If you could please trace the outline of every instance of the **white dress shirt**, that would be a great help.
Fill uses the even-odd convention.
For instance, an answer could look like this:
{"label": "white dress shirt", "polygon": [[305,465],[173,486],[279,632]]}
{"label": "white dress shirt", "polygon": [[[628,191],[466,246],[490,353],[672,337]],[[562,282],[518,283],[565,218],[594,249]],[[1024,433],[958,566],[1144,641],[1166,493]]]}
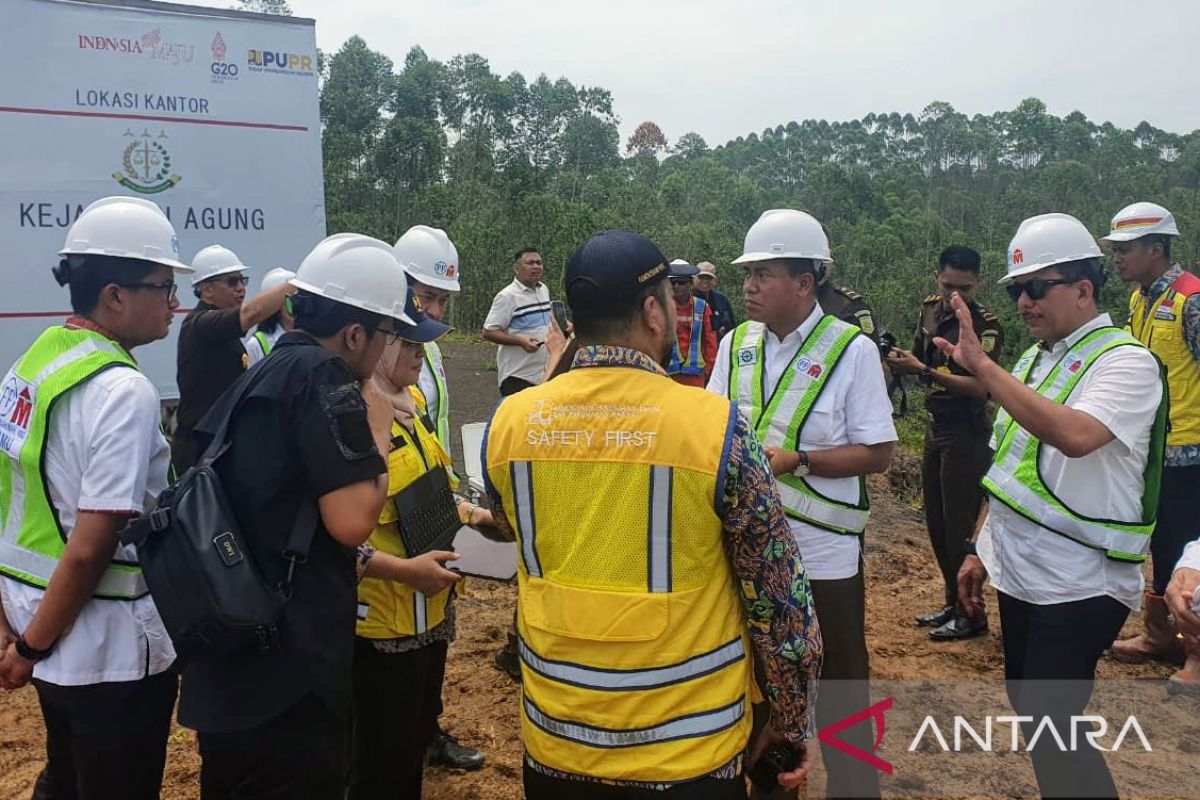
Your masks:
{"label": "white dress shirt", "polygon": [[[51,413],[48,423],[44,468],[50,497],[68,539],[76,523],[79,510],[129,515],[142,512],[167,485],[170,449],[160,430],[159,396],[145,374],[125,366],[104,370],[62,397]],[[133,601],[93,599],[85,604],[71,626],[62,634],[51,655],[34,666],[33,677],[53,684],[71,686],[136,680],[165,671],[173,662],[176,654],[150,595]],[[0,597],[12,629],[20,634],[28,627],[46,591],[0,576]],[[131,547],[118,545],[117,556],[135,561],[137,552]]]}
{"label": "white dress shirt", "polygon": [[[1147,349],[1121,346],[1100,356],[1081,378],[1065,405],[1093,416],[1113,434],[1115,439],[1084,458],[1071,458],[1044,443],[1039,460],[1040,473],[1050,491],[1077,514],[1093,518],[1137,522],[1142,516],[1143,479],[1152,427],[1163,391],[1157,362]],[[1140,564],[1109,559],[1105,553],[1048,530],[1014,512],[993,497],[976,547],[995,589],[1025,602],[1042,605],[1077,601],[1107,595],[1137,611],[1144,586]],[[1038,385],[1070,347],[1088,333],[1113,322],[1103,313],[1039,356],[1027,380],[1030,386]],[[993,434],[992,449],[998,446]]]}
{"label": "white dress shirt", "polygon": [[[515,279],[495,295],[484,325],[484,330],[501,330],[513,335],[529,337],[535,341],[544,343],[548,334],[551,315],[551,302],[548,287],[540,282],[534,287],[529,287]],[[529,354],[522,347],[514,345],[498,345],[497,356],[498,383],[502,383],[507,377],[515,377],[533,384],[541,384],[547,360],[545,344]]]}
{"label": "white dress shirt", "polygon": [[[850,444],[873,445],[897,440],[878,349],[868,337],[858,336],[852,341],[819,397],[800,432],[798,450],[817,451]],[[788,521],[809,577],[818,580],[848,579],[858,573],[861,551],[859,536],[834,533],[788,517]],[[765,373],[767,396],[773,391],[805,341],[825,314],[817,304],[813,311],[798,328],[781,339],[769,329],[764,332]],[[858,480],[832,479],[809,474],[807,479],[813,489],[834,499],[850,503],[858,503],[860,489]],[[722,339],[707,390],[727,397],[732,332]]]}

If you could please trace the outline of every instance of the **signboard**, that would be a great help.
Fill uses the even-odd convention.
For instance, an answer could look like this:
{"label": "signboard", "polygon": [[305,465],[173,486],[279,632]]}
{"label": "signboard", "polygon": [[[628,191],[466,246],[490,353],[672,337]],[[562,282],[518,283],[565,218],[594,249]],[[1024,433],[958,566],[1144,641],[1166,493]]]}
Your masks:
{"label": "signboard", "polygon": [[[202,248],[217,243],[234,250],[250,268],[251,295],[264,273],[275,266],[294,267],[325,232],[315,33],[312,21],[130,0],[115,0],[113,5],[45,0],[5,0],[5,23],[0,30],[0,186],[0,373],[7,369],[46,326],[64,320],[70,311],[69,294],[50,275],[70,224],[93,199],[120,193],[154,200],[168,214],[178,233],[181,259],[188,261]],[[137,350],[135,355],[164,398],[175,397],[176,336],[183,311],[196,303],[186,276],[179,294],[183,307],[169,338]]]}

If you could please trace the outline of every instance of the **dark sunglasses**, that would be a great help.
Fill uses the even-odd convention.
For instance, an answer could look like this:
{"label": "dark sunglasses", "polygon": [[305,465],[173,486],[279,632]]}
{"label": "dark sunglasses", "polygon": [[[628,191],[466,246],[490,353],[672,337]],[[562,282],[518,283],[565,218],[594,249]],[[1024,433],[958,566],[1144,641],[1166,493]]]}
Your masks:
{"label": "dark sunglasses", "polygon": [[172,280],[159,283],[121,283],[115,284],[120,287],[131,290],[151,290],[165,293],[168,304],[175,299],[177,295],[178,285]]}
{"label": "dark sunglasses", "polygon": [[1006,291],[1013,302],[1018,302],[1022,294],[1027,294],[1031,301],[1039,301],[1045,298],[1051,289],[1056,286],[1073,284],[1078,282],[1077,280],[1062,278],[1055,279],[1037,279],[1019,284],[1013,284],[1006,287]]}
{"label": "dark sunglasses", "polygon": [[249,282],[249,277],[244,275],[237,276],[229,276],[224,278],[223,281],[228,288],[236,288],[240,286],[246,286]]}
{"label": "dark sunglasses", "polygon": [[692,284],[692,278],[670,278],[670,282],[675,285],[688,285]]}

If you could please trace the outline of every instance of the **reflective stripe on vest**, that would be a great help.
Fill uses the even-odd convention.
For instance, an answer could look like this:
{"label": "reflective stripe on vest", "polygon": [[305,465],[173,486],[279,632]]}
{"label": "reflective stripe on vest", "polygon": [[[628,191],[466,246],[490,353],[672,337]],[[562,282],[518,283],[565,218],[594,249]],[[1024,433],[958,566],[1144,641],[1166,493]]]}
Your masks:
{"label": "reflective stripe on vest", "polygon": [[1200,445],[1200,368],[1186,338],[1184,323],[1185,307],[1190,297],[1200,293],[1200,278],[1186,271],[1176,279],[1167,290],[1156,298],[1147,299],[1140,290],[1135,290],[1130,297],[1130,315],[1126,328],[1143,344],[1150,348],[1165,366],[1167,371],[1167,388],[1170,399],[1170,429],[1166,443],[1171,446]]}
{"label": "reflective stripe on vest", "polygon": [[704,359],[702,346],[703,340],[703,327],[706,305],[704,300],[698,297],[693,298],[692,326],[689,344],[688,357],[686,361],[682,361],[678,343],[678,335],[672,348],[671,359],[666,370],[670,374],[681,374],[694,376],[703,375],[707,365]]}
{"label": "reflective stripe on vest", "polygon": [[261,331],[256,331],[254,336],[260,347],[264,358],[269,355],[272,349],[272,340],[268,335]]}
{"label": "reflective stripe on vest", "polygon": [[425,345],[424,352],[424,360],[433,378],[436,396],[426,398],[426,407],[435,426],[436,435],[444,448],[449,452],[451,448],[450,433],[450,420],[448,396],[442,355],[436,342],[430,342]]}
{"label": "reflective stripe on vest", "polygon": [[743,659],[746,655],[743,642],[739,637],[712,651],[696,656],[677,664],[644,669],[616,670],[598,670],[579,664],[544,659],[535,653],[523,639],[518,642],[521,660],[529,668],[558,682],[580,687],[604,691],[652,689],[684,682],[722,669]]}
{"label": "reflective stripe on vest", "polygon": [[516,511],[516,519],[521,535],[521,553],[525,569],[530,575],[541,576],[541,570],[536,551],[536,531],[532,492],[531,465],[528,461],[513,461],[510,466],[512,474],[513,499]]}
{"label": "reflective stripe on vest", "polygon": [[[1160,403],[1148,454],[1143,501],[1144,518],[1136,522],[1091,519],[1075,513],[1051,492],[1040,475],[1041,441],[1003,412],[998,415],[996,426],[998,446],[993,462],[982,483],[984,489],[1013,510],[1044,528],[1061,534],[1086,546],[1106,551],[1109,557],[1117,560],[1140,561],[1145,559],[1154,525],[1164,437],[1167,403]],[[1059,404],[1065,404],[1082,378],[1101,356],[1117,347],[1142,347],[1132,336],[1120,329],[1106,326],[1089,333],[1066,351],[1036,388],[1039,394]],[[1035,344],[1019,359],[1013,374],[1026,384],[1041,352]]]}
{"label": "reflective stripe on vest", "polygon": [[[806,339],[781,376],[769,398],[764,397],[765,369],[765,325],[747,321],[734,330],[730,348],[731,360],[729,393],[750,420],[763,444],[797,451],[805,423],[854,338],[861,333],[860,329],[826,314]],[[781,499],[789,516],[837,533],[858,534],[864,530],[869,517],[868,497],[862,479],[848,478],[843,480],[856,484],[860,501],[856,504],[839,501],[817,492],[806,479],[787,474],[777,477]]]}
{"label": "reflective stripe on vest", "polygon": [[683,716],[655,726],[635,729],[611,729],[594,727],[553,717],[545,713],[525,697],[523,705],[525,715],[528,720],[547,733],[576,743],[599,748],[624,748],[709,736],[725,730],[740,722],[745,714],[745,700],[740,699],[732,704],[705,712]]}
{"label": "reflective stripe on vest", "polygon": [[[94,331],[57,327],[46,330],[6,375],[0,389],[0,521],[0,572],[18,581],[45,589],[66,547],[67,531],[63,531],[44,479],[44,461],[50,415],[59,399],[105,369],[121,366],[137,368],[132,358],[118,345]],[[102,599],[137,599],[149,593],[137,563],[114,558],[102,576],[93,595]]]}

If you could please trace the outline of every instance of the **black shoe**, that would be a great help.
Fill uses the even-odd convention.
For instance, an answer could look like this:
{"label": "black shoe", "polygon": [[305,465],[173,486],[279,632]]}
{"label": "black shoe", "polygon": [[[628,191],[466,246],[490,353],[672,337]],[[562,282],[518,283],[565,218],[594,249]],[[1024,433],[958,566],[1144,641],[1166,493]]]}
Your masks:
{"label": "black shoe", "polygon": [[930,638],[936,641],[951,641],[971,638],[987,633],[988,625],[986,617],[975,620],[965,617],[956,615],[950,620],[930,633]]}
{"label": "black shoe", "polygon": [[916,617],[916,624],[920,627],[940,627],[951,621],[955,615],[955,607],[951,605],[946,605],[938,611],[923,614]]}
{"label": "black shoe", "polygon": [[515,680],[519,682],[522,680],[519,655],[518,657],[515,647],[507,646],[496,652],[493,661],[495,667]]}
{"label": "black shoe", "polygon": [[440,730],[426,752],[426,765],[471,771],[477,770],[483,767],[485,759],[482,753],[475,749],[461,745],[454,736]]}

